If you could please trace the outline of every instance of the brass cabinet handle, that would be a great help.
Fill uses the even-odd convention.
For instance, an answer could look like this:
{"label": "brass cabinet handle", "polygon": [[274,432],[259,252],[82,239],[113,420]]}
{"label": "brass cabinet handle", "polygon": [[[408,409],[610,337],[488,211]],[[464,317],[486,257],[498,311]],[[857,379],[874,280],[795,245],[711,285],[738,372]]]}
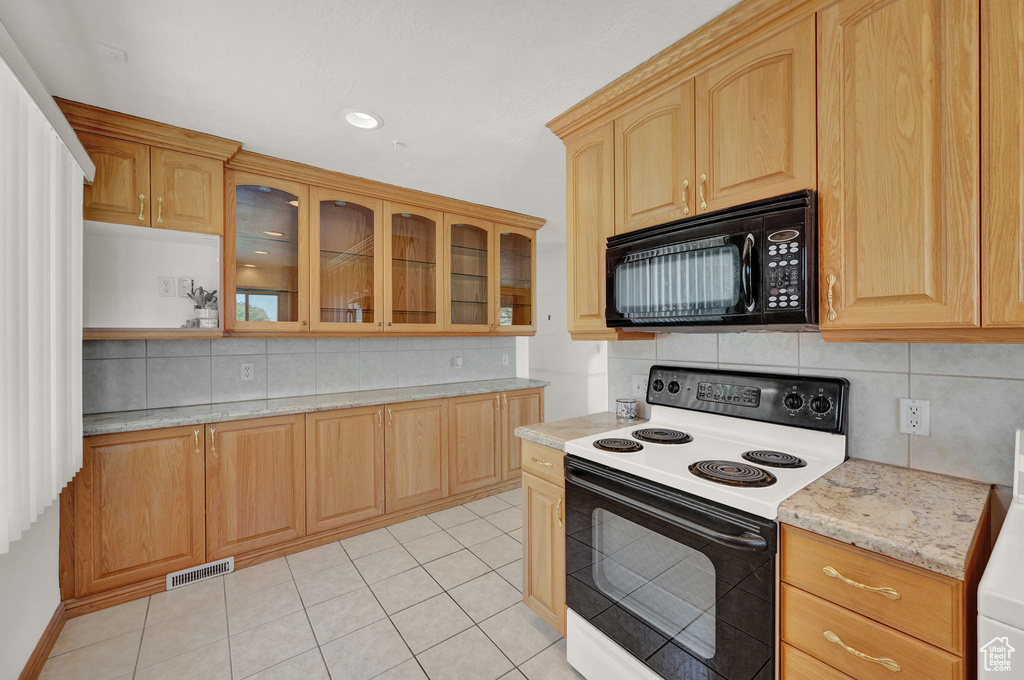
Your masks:
{"label": "brass cabinet handle", "polygon": [[827,288],[827,295],[826,297],[828,310],[827,317],[830,321],[837,319],[837,314],[832,303],[834,302],[833,289],[837,279],[835,275],[830,273],[826,279],[828,285]]}
{"label": "brass cabinet handle", "polygon": [[706,173],[701,173],[699,180],[699,191],[700,207],[702,211],[707,210],[708,205],[705,198],[704,185],[707,179]]}
{"label": "brass cabinet handle", "polygon": [[563,527],[563,522],[561,514],[561,508],[564,496],[560,495],[556,507],[556,518],[558,519],[558,523],[559,527]]}
{"label": "brass cabinet handle", "polygon": [[388,406],[387,412],[388,410],[388,426],[391,426],[393,421],[393,415],[392,408]]}
{"label": "brass cabinet handle", "polygon": [[691,212],[688,206],[688,199],[687,201],[688,193],[689,182],[688,178],[684,178],[682,186],[683,190],[682,194],[683,204],[683,215],[687,215]]}
{"label": "brass cabinet handle", "polygon": [[145,195],[140,193],[138,197],[140,201],[140,212],[137,218],[141,221],[144,221],[144,205]]}
{"label": "brass cabinet handle", "polygon": [[495,395],[495,408],[496,412],[500,413],[501,408],[501,404],[500,395]]}
{"label": "brass cabinet handle", "polygon": [[508,407],[507,393],[502,393],[503,406],[506,411]]}
{"label": "brass cabinet handle", "polygon": [[531,457],[531,460],[535,463],[542,466],[549,467],[553,467],[553,464],[550,462],[545,462],[540,460],[536,457]]}
{"label": "brass cabinet handle", "polygon": [[832,631],[826,630],[823,634],[827,640],[840,646],[851,654],[861,659],[881,665],[891,671],[896,672],[902,671],[900,665],[893,660],[885,657],[872,657],[848,646]]}
{"label": "brass cabinet handle", "polygon": [[378,427],[379,426],[383,426],[383,412],[382,414],[383,409],[378,409],[377,414]]}
{"label": "brass cabinet handle", "polygon": [[215,435],[216,429],[213,425],[210,428],[210,432],[211,454],[216,455]]}
{"label": "brass cabinet handle", "polygon": [[163,223],[162,216],[162,201],[163,201],[162,197],[157,197],[158,208],[157,223]]}
{"label": "brass cabinet handle", "polygon": [[873,587],[862,584],[845,577],[831,566],[825,566],[822,570],[826,576],[838,579],[843,582],[854,587],[870,592],[877,593],[889,599],[894,600],[900,599],[900,595],[896,590],[886,587]]}
{"label": "brass cabinet handle", "polygon": [[200,443],[199,434],[200,432],[198,428],[194,429],[195,451],[196,455],[201,453],[200,448]]}

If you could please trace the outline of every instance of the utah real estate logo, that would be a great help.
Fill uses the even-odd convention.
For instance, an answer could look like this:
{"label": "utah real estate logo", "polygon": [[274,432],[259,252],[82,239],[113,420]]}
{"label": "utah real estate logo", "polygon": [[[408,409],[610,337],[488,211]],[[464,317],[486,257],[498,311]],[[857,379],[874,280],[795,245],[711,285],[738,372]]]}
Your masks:
{"label": "utah real estate logo", "polygon": [[989,672],[1007,672],[1011,670],[1011,656],[1016,650],[1010,645],[1007,637],[997,637],[992,640],[980,648],[980,653],[982,657],[984,671]]}

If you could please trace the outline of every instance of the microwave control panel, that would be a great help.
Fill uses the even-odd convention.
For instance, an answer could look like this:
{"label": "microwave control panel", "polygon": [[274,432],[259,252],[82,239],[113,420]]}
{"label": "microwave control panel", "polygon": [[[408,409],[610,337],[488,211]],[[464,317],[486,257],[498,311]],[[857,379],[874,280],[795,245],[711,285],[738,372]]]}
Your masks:
{"label": "microwave control panel", "polygon": [[766,283],[766,306],[768,311],[778,311],[802,308],[805,300],[803,283],[804,263],[804,251],[801,230],[789,228],[767,232],[766,256],[764,260]]}

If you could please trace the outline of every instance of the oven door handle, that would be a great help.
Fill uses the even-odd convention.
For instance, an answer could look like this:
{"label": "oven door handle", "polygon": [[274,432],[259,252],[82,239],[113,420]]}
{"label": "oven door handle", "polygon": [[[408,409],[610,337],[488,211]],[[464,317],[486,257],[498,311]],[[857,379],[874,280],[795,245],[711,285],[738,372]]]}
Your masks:
{"label": "oven door handle", "polygon": [[755,302],[753,294],[752,273],[752,253],[755,240],[754,234],[748,233],[745,238],[742,254],[742,285],[744,297],[744,303],[746,311],[750,312],[754,310]]}
{"label": "oven door handle", "polygon": [[643,502],[581,478],[569,464],[564,467],[566,480],[597,494],[664,521],[677,527],[718,543],[743,550],[759,552],[767,550],[767,540],[754,532],[746,531],[739,535],[728,534],[667,512]]}

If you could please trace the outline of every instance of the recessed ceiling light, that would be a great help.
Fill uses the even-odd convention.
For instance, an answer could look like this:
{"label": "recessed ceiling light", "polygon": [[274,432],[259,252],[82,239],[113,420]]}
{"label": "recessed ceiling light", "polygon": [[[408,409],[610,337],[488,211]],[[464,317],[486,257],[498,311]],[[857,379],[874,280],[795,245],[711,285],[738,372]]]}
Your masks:
{"label": "recessed ceiling light", "polygon": [[261,250],[257,250],[253,252],[255,253],[253,254],[264,255],[268,254],[268,251]]}
{"label": "recessed ceiling light", "polygon": [[289,203],[291,206],[298,207],[299,203],[297,199],[293,200],[290,200]]}
{"label": "recessed ceiling light", "polygon": [[254,268],[257,266],[254,264],[244,264],[243,266],[247,268]]}
{"label": "recessed ceiling light", "polygon": [[348,204],[344,201],[336,201],[335,204],[338,207],[344,207]]}
{"label": "recessed ceiling light", "polygon": [[264,234],[270,236],[279,237],[283,237],[284,233],[283,232],[273,231],[264,231]]}
{"label": "recessed ceiling light", "polygon": [[346,122],[357,128],[365,130],[372,130],[381,128],[384,123],[380,117],[373,113],[365,110],[348,109],[343,112]]}
{"label": "recessed ceiling light", "polygon": [[273,190],[269,187],[265,186],[260,186],[256,188],[261,192],[268,193],[272,191]]}

